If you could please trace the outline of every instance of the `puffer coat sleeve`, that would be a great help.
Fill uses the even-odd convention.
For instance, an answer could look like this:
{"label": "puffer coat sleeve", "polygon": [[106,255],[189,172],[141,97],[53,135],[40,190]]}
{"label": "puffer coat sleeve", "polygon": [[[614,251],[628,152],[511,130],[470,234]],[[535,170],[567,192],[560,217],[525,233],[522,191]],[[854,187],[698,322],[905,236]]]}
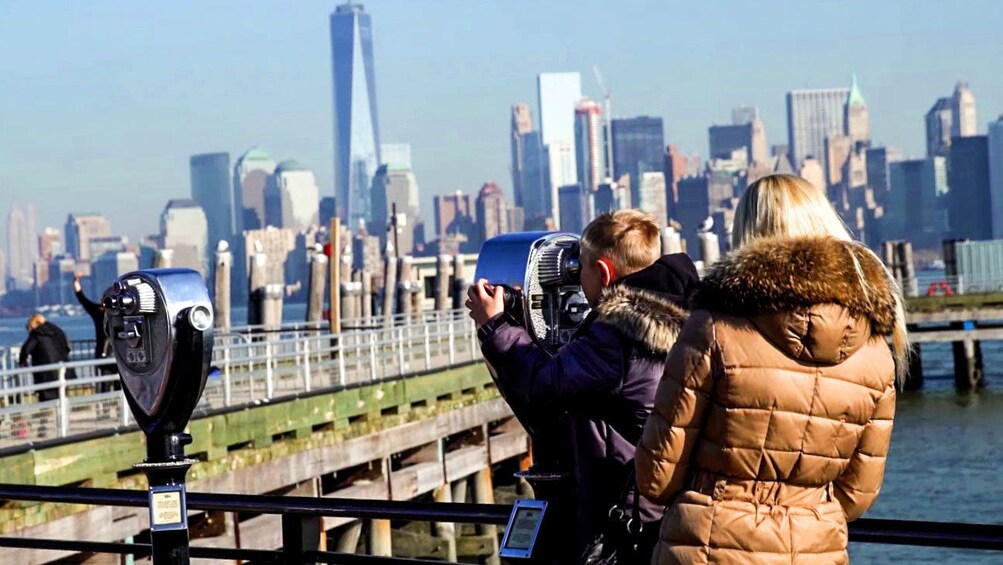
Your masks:
{"label": "puffer coat sleeve", "polygon": [[695,311],[684,325],[677,341],[669,355],[664,374],[656,393],[653,410],[647,421],[635,458],[637,484],[642,495],[660,504],[666,504],[684,487],[693,453],[713,391],[713,374],[715,347],[713,319],[709,311]]}
{"label": "puffer coat sleeve", "polygon": [[848,465],[841,475],[834,481],[834,495],[841,505],[848,521],[854,520],[867,511],[878,497],[883,478],[892,432],[896,395],[894,384],[890,384],[876,403],[874,413],[864,428],[856,450],[852,456]]}

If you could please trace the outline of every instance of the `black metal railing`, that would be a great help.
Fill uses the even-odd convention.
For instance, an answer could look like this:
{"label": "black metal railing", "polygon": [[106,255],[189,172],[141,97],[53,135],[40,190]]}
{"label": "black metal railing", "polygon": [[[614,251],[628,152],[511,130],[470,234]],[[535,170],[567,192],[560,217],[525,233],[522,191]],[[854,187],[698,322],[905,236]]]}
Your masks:
{"label": "black metal railing", "polygon": [[[309,541],[308,528],[316,528],[317,517],[445,522],[505,525],[511,511],[511,506],[496,504],[442,503],[262,495],[191,493],[187,497],[188,510],[281,514],[283,546],[281,550],[191,547],[191,557],[198,558],[246,561],[252,563],[298,563],[309,562],[343,564],[423,564],[440,563],[435,561],[318,551]],[[849,527],[849,540],[853,542],[1003,551],[1003,525],[875,519],[864,518],[851,523]],[[132,490],[0,484],[0,500],[136,507],[146,507],[149,499],[145,491]],[[151,545],[142,543],[123,543],[7,537],[0,537],[0,547],[39,549],[144,556],[150,555]]]}

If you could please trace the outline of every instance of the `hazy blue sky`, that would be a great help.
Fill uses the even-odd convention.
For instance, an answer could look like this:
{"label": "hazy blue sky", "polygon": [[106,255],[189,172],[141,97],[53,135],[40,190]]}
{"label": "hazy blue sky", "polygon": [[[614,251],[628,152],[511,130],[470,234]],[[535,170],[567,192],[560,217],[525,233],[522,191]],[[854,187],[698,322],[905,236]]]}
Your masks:
{"label": "hazy blue sky", "polygon": [[[937,97],[949,95],[957,79],[968,80],[976,95],[980,130],[1003,111],[1003,5],[997,0],[698,1],[374,0],[364,3],[373,18],[378,100],[383,141],[410,143],[428,221],[432,193],[474,190],[491,179],[510,192],[508,129],[510,104],[535,101],[535,75],[542,71],[581,71],[586,95],[599,96],[589,68],[597,63],[612,89],[616,116],[659,115],[665,119],[667,141],[706,155],[706,127],[730,120],[730,107],[745,104],[760,106],[770,143],[786,143],[784,92],[793,88],[846,86],[854,70],[870,108],[872,137],[920,157],[923,152],[923,115]],[[132,238],[154,232],[166,199],[189,196],[188,156],[200,152],[229,151],[232,159],[254,144],[278,159],[294,158],[316,171],[322,195],[333,195],[331,75],[328,16],[338,2],[311,0],[88,1],[0,0],[0,214],[4,222],[11,199],[38,204],[40,225],[63,226],[67,212],[97,210],[109,215],[114,230]]]}

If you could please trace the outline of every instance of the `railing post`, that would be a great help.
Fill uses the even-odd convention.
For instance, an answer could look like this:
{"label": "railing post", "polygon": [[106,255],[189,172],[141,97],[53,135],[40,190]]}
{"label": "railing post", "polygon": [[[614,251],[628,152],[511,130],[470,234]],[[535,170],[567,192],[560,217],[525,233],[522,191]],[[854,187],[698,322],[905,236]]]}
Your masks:
{"label": "railing post", "polygon": [[310,360],[309,336],[302,342],[303,347],[304,369],[304,386],[305,392],[310,392],[312,387],[312,380]]}
{"label": "railing post", "polygon": [[430,339],[429,324],[423,324],[423,340],[424,344],[425,364],[425,370],[427,371],[431,369],[431,354]]}
{"label": "railing post", "polygon": [[455,364],[455,338],[454,323],[451,321],[448,322],[448,332],[449,362],[450,367]]}
{"label": "railing post", "polygon": [[232,403],[232,384],[229,348],[224,351],[224,371],[222,376],[224,392],[224,406],[229,407]]}
{"label": "railing post", "polygon": [[476,359],[476,353],[479,349],[478,345],[478,341],[475,326],[471,323],[467,322],[466,325],[467,331],[470,341],[470,356],[468,360],[472,361]]}
{"label": "railing post", "polygon": [[265,341],[265,351],[266,357],[265,361],[266,367],[266,398],[271,399],[274,393],[273,370],[272,348],[271,341]]}
{"label": "railing post", "polygon": [[370,341],[370,349],[369,353],[370,357],[370,381],[376,381],[376,345],[377,344],[376,335],[377,330],[369,331]]}
{"label": "railing post", "polygon": [[305,554],[309,552],[318,551],[320,547],[321,521],[320,516],[311,516],[286,513],[281,516],[282,532],[282,562],[288,564],[308,563]]}
{"label": "railing post", "polygon": [[403,376],[405,373],[405,345],[404,341],[405,329],[406,326],[401,326],[398,330],[397,342],[399,374],[399,376]]}
{"label": "railing post", "polygon": [[347,379],[345,363],[345,356],[347,353],[346,341],[343,333],[342,336],[337,342],[335,346],[337,349],[337,355],[338,375],[339,383],[343,386],[347,384]]}
{"label": "railing post", "polygon": [[69,410],[66,393],[66,370],[65,366],[60,366],[58,373],[58,392],[59,396],[58,400],[59,420],[59,437],[67,437],[69,430]]}
{"label": "railing post", "polygon": [[130,411],[124,390],[120,390],[119,396],[121,407],[121,423],[123,427],[128,426],[129,424],[129,417]]}

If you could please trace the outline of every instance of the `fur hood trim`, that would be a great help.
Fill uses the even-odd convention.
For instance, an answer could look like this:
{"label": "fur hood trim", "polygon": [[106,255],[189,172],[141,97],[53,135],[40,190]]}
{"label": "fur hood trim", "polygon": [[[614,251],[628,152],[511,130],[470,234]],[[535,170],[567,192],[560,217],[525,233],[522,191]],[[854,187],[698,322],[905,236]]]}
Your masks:
{"label": "fur hood trim", "polygon": [[[819,304],[834,303],[847,308],[852,314],[869,319],[874,333],[888,335],[892,333],[896,319],[896,289],[886,269],[876,256],[859,243],[842,241],[829,237],[808,237],[788,239],[767,239],[750,244],[714,263],[693,300],[695,307],[742,315],[751,315],[799,310]],[[866,284],[861,284],[861,274]]]}
{"label": "fur hood trim", "polygon": [[653,353],[668,353],[675,342],[680,329],[688,314],[684,309],[655,292],[625,285],[616,285],[603,289],[603,300],[596,309],[597,313],[596,321],[608,324],[632,340],[642,343]]}

